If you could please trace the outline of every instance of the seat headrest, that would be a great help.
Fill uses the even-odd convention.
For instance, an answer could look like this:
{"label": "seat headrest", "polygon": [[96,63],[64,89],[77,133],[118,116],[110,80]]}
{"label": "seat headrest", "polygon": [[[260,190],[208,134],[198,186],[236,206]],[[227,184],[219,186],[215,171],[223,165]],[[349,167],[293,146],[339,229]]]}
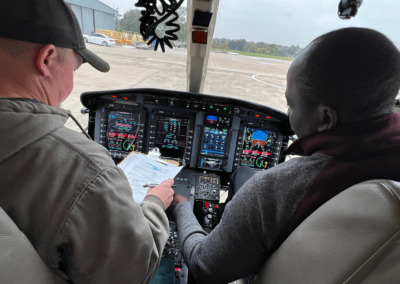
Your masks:
{"label": "seat headrest", "polygon": [[374,180],[355,185],[335,197],[322,206],[306,219],[288,238],[274,254],[264,264],[257,275],[256,283],[272,283],[299,284],[303,283],[312,284],[327,283],[399,283],[400,275],[400,183],[386,180]]}
{"label": "seat headrest", "polygon": [[27,238],[19,229],[1,207],[0,210],[0,283],[36,284],[50,283],[59,284],[68,283],[60,277],[55,271],[48,267],[38,254],[35,249]]}

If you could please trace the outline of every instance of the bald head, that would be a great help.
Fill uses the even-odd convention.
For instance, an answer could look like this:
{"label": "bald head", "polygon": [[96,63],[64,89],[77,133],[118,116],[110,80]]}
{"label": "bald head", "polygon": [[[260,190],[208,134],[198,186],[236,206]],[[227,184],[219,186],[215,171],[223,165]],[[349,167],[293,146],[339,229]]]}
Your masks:
{"label": "bald head", "polygon": [[389,114],[394,112],[394,102],[400,88],[400,52],[388,38],[377,31],[361,28],[347,28],[328,33],[318,38],[308,45],[290,67],[287,77],[287,88],[285,93],[289,108],[288,113],[293,130],[300,137],[319,132],[327,131],[341,124],[365,121]]}
{"label": "bald head", "polygon": [[374,30],[361,28],[347,28],[334,31],[323,35],[312,42],[305,50],[294,67],[296,72],[296,85],[301,95],[311,104],[327,104],[336,108],[340,116],[348,120],[353,116],[365,117],[393,110],[395,98],[399,91],[400,85],[400,53],[391,41],[384,35]]}

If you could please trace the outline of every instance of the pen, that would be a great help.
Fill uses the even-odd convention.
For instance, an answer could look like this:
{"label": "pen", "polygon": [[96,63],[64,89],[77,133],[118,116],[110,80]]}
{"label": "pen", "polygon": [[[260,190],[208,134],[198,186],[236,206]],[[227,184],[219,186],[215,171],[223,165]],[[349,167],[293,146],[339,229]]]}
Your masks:
{"label": "pen", "polygon": [[[146,185],[142,186],[144,187],[156,187],[160,185],[161,184],[148,184]],[[177,186],[176,185],[172,185],[171,188],[176,188]]]}

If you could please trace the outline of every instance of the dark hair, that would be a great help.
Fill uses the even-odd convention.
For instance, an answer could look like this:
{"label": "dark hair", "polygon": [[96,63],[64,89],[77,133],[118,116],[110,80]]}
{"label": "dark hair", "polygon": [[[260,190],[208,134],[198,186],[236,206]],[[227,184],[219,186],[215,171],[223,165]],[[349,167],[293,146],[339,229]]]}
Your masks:
{"label": "dark hair", "polygon": [[393,43],[384,35],[374,30],[362,28],[345,28],[328,33],[321,36],[313,41],[313,46],[308,50],[296,81],[301,94],[310,104],[326,104],[336,108],[339,113],[352,113],[356,112],[360,115],[366,115],[369,111],[374,113],[385,108],[394,107],[394,102],[400,88],[400,53]]}

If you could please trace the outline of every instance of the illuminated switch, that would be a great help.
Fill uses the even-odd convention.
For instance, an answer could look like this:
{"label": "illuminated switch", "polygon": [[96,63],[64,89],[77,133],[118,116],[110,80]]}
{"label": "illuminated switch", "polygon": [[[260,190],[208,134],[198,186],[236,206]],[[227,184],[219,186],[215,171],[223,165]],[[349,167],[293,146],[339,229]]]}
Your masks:
{"label": "illuminated switch", "polygon": [[208,34],[206,31],[196,30],[192,32],[192,37],[193,43],[206,44],[207,44],[207,40]]}

